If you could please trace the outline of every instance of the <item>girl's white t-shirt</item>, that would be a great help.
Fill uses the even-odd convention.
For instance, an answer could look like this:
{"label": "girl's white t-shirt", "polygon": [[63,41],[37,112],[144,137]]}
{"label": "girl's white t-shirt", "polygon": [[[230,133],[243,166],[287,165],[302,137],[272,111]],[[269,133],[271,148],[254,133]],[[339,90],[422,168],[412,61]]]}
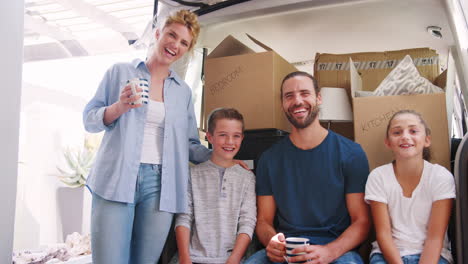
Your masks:
{"label": "girl's white t-shirt", "polygon": [[[402,256],[422,253],[432,206],[434,201],[446,199],[455,198],[455,185],[453,176],[448,170],[441,166],[424,161],[424,166],[422,175],[419,183],[412,193],[412,197],[408,198],[403,195],[403,191],[397,180],[391,163],[378,167],[371,172],[366,183],[365,196],[366,202],[375,201],[387,204],[392,226],[392,237],[397,248]],[[450,250],[450,246],[446,232],[442,252],[442,256],[451,263],[453,262]],[[372,243],[373,247],[371,254],[376,253],[381,253],[377,241]]]}

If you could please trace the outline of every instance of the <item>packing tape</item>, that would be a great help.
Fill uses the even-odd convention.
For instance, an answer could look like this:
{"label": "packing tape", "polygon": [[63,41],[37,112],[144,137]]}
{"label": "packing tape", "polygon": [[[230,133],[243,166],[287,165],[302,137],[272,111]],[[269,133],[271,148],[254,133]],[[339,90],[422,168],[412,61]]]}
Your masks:
{"label": "packing tape", "polygon": [[[398,60],[394,60],[374,61],[354,61],[355,67],[359,70],[382,69],[390,69],[395,67],[402,60]],[[339,70],[348,71],[350,70],[350,66],[349,62],[322,62],[317,64],[316,71],[334,71]],[[422,58],[416,58],[412,60],[416,67],[422,66],[433,65],[437,65],[439,61],[438,56]]]}

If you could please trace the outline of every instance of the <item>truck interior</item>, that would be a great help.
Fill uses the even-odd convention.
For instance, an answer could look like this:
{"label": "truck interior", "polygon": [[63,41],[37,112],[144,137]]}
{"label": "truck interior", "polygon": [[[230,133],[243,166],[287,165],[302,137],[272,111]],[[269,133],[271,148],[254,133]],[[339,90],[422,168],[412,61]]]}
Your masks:
{"label": "truck interior", "polygon": [[[468,264],[468,172],[468,1],[462,0],[219,0],[25,0],[24,64],[33,64],[43,61],[81,58],[126,51],[144,55],[150,43],[154,22],[158,23],[160,18],[177,9],[188,9],[198,14],[201,25],[201,34],[193,54],[183,59],[175,65],[175,69],[192,87],[195,98],[195,105],[200,128],[203,129],[203,119],[206,114],[204,95],[206,91],[205,66],[212,51],[225,39],[230,36],[255,53],[272,50],[297,69],[313,74],[317,72],[317,54],[344,54],[391,51],[424,48],[429,48],[438,54],[437,62],[439,74],[449,69],[453,74],[445,91],[445,108],[437,109],[446,115],[448,139],[440,139],[449,142],[450,166],[456,182],[457,197],[449,232],[457,264]],[[168,241],[160,263],[167,263],[176,249],[173,235]],[[246,145],[244,152],[248,160],[257,158],[250,156]],[[151,18],[156,15],[156,22]]]}

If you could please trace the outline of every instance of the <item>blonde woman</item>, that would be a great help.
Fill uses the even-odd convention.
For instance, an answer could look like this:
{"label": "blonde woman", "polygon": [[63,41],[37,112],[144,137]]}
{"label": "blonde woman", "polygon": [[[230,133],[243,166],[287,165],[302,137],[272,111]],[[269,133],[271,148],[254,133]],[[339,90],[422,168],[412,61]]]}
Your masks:
{"label": "blonde woman", "polygon": [[[200,28],[195,14],[186,10],[181,10],[169,16],[163,26],[155,31],[155,43],[151,54],[146,61],[136,60],[130,63],[115,64],[107,71],[94,96],[85,108],[83,115],[85,129],[90,132],[106,131],[94,165],[88,178],[87,186],[93,194],[91,224],[93,264],[121,264],[157,263],[170,228],[174,213],[186,212],[187,208],[186,194],[189,171],[188,160],[196,163],[203,162],[209,159],[211,151],[200,145],[192,101],[191,89],[169,66],[193,48],[197,40]],[[149,97],[148,104],[133,104],[141,97],[132,95],[131,87],[125,83],[131,78],[142,78],[149,81]]]}

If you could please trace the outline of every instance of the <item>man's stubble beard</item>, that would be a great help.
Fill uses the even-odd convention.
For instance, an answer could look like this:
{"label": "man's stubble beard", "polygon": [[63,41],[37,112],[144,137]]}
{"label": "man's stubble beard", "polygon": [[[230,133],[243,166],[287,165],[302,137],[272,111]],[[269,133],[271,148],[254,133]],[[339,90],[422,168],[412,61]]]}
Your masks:
{"label": "man's stubble beard", "polygon": [[[291,114],[289,108],[287,112],[285,112],[286,116],[289,121],[294,127],[298,129],[302,129],[306,128],[312,124],[314,122],[318,115],[320,110],[318,105],[316,104],[312,106],[308,104],[309,109],[310,109],[309,113],[305,118],[303,122],[301,122],[294,118]],[[301,106],[294,106],[290,108],[296,108]]]}

